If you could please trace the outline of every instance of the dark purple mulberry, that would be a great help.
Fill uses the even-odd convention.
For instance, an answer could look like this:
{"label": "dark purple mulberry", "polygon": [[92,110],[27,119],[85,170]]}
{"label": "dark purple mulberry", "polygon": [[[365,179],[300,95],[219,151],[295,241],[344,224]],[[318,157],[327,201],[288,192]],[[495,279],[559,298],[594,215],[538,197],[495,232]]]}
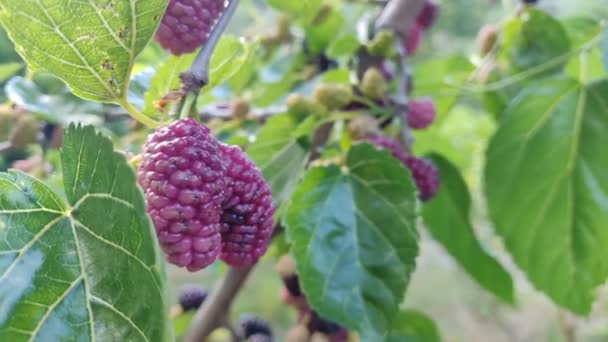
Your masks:
{"label": "dark purple mulberry", "polygon": [[250,265],[256,262],[265,252],[270,241],[273,229],[274,206],[270,190],[259,170],[240,148],[236,146],[220,145],[222,157],[226,166],[226,184],[225,199],[222,206],[223,210],[221,221],[222,250],[220,256],[223,261],[232,266],[239,267]]}
{"label": "dark purple mulberry", "polygon": [[410,27],[405,38],[403,42],[407,55],[410,56],[414,54],[417,50],[422,40],[423,36],[423,30],[421,26],[415,21]]}
{"label": "dark purple mulberry", "polygon": [[422,98],[413,100],[408,103],[407,114],[407,122],[410,127],[414,129],[424,129],[428,127],[433,121],[435,117],[436,113],[435,108],[433,101],[429,98]]}
{"label": "dark purple mulberry", "polygon": [[422,201],[426,201],[432,198],[438,189],[440,181],[438,171],[432,163],[426,160],[409,155],[404,151],[401,145],[398,141],[382,135],[375,135],[365,138],[368,142],[377,147],[390,151],[393,157],[398,160],[409,169],[413,179],[418,189],[419,197]]}
{"label": "dark purple mulberry", "polygon": [[180,290],[179,294],[178,301],[184,312],[193,310],[197,310],[202,304],[208,296],[208,292],[203,288],[199,286],[195,285],[184,285]]}
{"label": "dark purple mulberry", "polygon": [[421,28],[425,30],[429,29],[433,24],[438,16],[439,8],[437,4],[432,0],[426,0],[424,5],[422,9],[417,16],[416,21]]}
{"label": "dark purple mulberry", "polygon": [[264,335],[272,337],[272,331],[268,323],[265,321],[252,314],[242,314],[239,320],[239,325],[245,339],[248,339],[254,335]]}
{"label": "dark purple mulberry", "polygon": [[176,121],[152,133],[143,147],[142,160],[138,169],[138,182],[144,191],[149,214],[155,227],[160,244],[170,263],[184,267],[191,271],[199,270],[212,263],[218,256],[221,246],[220,226],[221,210],[225,185],[225,167],[221,160],[219,143],[211,136],[208,128],[190,119]]}
{"label": "dark purple mulberry", "polygon": [[154,39],[165,49],[175,55],[179,55],[192,52],[205,43],[215,23],[224,11],[225,4],[225,0],[170,0],[169,4]]}

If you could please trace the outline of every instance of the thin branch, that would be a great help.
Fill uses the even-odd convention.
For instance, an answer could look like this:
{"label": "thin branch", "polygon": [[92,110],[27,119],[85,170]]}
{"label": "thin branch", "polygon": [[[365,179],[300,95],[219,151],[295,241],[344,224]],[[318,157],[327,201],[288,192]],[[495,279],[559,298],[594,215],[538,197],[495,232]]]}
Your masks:
{"label": "thin branch", "polygon": [[385,29],[403,34],[407,33],[411,25],[414,21],[417,15],[423,7],[425,0],[390,0],[387,4],[377,20],[375,25],[377,29]]}
{"label": "thin branch", "polygon": [[205,301],[202,307],[196,313],[192,320],[183,342],[198,342],[203,341],[217,328],[224,326],[232,303],[241,288],[255,265],[243,268],[230,268],[226,273],[221,281],[217,284],[212,293]]}
{"label": "thin branch", "polygon": [[189,70],[181,74],[180,77],[182,81],[183,89],[187,92],[193,92],[198,94],[201,88],[208,84],[209,80],[209,67],[212,54],[219,40],[224,32],[237,8],[240,0],[230,0],[222,15],[211,32],[207,41],[196,57],[189,69]]}

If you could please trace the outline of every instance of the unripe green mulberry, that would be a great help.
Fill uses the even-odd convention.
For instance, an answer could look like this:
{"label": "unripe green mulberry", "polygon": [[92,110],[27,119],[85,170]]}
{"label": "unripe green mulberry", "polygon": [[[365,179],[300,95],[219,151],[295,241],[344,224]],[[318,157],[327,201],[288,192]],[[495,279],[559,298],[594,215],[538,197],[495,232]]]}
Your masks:
{"label": "unripe green mulberry", "polygon": [[393,49],[395,38],[394,33],[387,31],[379,31],[374,37],[368,44],[367,49],[370,54],[374,56],[388,57],[392,55],[394,51]]}
{"label": "unripe green mulberry", "polygon": [[496,43],[498,38],[498,31],[496,27],[491,24],[487,24],[482,27],[478,33],[477,38],[477,45],[478,51],[481,56],[484,56],[492,50]]}
{"label": "unripe green mulberry", "polygon": [[11,131],[9,137],[9,141],[13,149],[22,150],[26,148],[28,144],[35,143],[37,139],[39,131],[39,127],[38,123],[34,118],[27,116],[21,117]]}
{"label": "unripe green mulberry", "polygon": [[309,115],[325,116],[327,113],[327,108],[323,105],[312,100],[300,94],[292,94],[287,97],[286,104],[290,112],[300,116]]}
{"label": "unripe green mulberry", "polygon": [[319,103],[323,105],[330,110],[340,109],[348,105],[352,100],[352,91],[349,86],[332,84],[319,84],[315,89],[313,94],[313,98]]}
{"label": "unripe green mulberry", "polygon": [[383,98],[388,89],[388,85],[387,82],[382,74],[378,69],[374,68],[369,68],[365,72],[361,81],[360,88],[362,94],[370,98],[374,99],[378,99]]}
{"label": "unripe green mulberry", "polygon": [[348,129],[351,137],[356,140],[364,139],[366,137],[370,135],[376,135],[381,133],[379,128],[378,121],[373,117],[369,115],[362,115],[354,118],[349,122]]}
{"label": "unripe green mulberry", "polygon": [[240,120],[242,120],[246,118],[250,111],[250,106],[248,102],[244,100],[240,99],[239,100],[235,100],[231,105],[231,114],[232,118]]}

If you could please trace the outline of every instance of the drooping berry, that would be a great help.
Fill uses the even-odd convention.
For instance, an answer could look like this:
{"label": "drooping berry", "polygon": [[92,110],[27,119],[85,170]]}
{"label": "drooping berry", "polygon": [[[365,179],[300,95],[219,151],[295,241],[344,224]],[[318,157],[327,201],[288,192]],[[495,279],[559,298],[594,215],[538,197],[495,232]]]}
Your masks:
{"label": "drooping berry", "polygon": [[433,121],[435,117],[436,113],[434,104],[431,98],[421,98],[413,100],[408,103],[407,113],[407,122],[410,127],[414,129],[424,129],[428,127]]}
{"label": "drooping berry", "polygon": [[225,166],[222,162],[219,143],[212,137],[208,128],[190,119],[176,121],[158,130],[149,136],[143,148],[142,159],[138,169],[138,182],[144,190],[148,211],[153,223],[161,246],[169,262],[192,271],[198,270],[212,263],[218,256],[221,248],[220,223],[222,202],[224,197],[225,179]]}
{"label": "drooping berry", "polygon": [[408,168],[417,187],[419,193],[419,197],[422,201],[426,201],[432,198],[438,189],[440,181],[439,180],[439,174],[434,165],[427,160],[408,155],[403,149],[399,142],[386,136],[377,135],[367,137],[366,141],[379,148],[385,149],[391,152],[392,156],[396,159],[402,162],[403,165]]}
{"label": "drooping berry", "polygon": [[417,50],[421,42],[423,34],[423,30],[421,26],[415,21],[410,27],[404,40],[404,45],[407,55],[410,56],[414,54]]}
{"label": "drooping berry", "polygon": [[419,198],[423,201],[428,201],[434,196],[438,189],[440,181],[439,178],[439,174],[435,166],[430,162],[424,159],[408,156],[405,163],[411,173],[419,192]]}
{"label": "drooping berry", "polygon": [[302,296],[302,292],[299,284],[299,280],[295,270],[295,263],[293,259],[288,255],[283,255],[277,263],[276,268],[277,271],[281,277],[286,288],[290,296],[297,297]]}
{"label": "drooping berry", "polygon": [[433,24],[438,16],[439,8],[437,4],[432,0],[426,0],[421,11],[419,13],[416,18],[417,23],[422,29],[426,30],[430,28]]}
{"label": "drooping berry", "polygon": [[323,105],[330,110],[340,109],[348,105],[352,100],[352,90],[349,86],[333,84],[320,84],[313,90],[313,98],[319,103]]}
{"label": "drooping berry", "polygon": [[321,117],[327,115],[327,108],[323,105],[308,98],[300,94],[290,94],[286,100],[286,105],[289,111],[294,114],[298,116],[315,115]]}
{"label": "drooping berry", "polygon": [[246,119],[250,111],[250,105],[248,101],[240,99],[233,101],[230,106],[231,114],[232,118],[239,120],[242,120]]}
{"label": "drooping berry", "polygon": [[247,339],[254,335],[263,335],[267,336],[272,337],[272,330],[267,322],[252,314],[242,314],[239,320],[239,325],[244,337]]}
{"label": "drooping berry", "polygon": [[488,24],[483,26],[480,30],[477,35],[476,42],[477,48],[480,55],[483,56],[487,55],[492,49],[495,45],[498,39],[498,30],[495,25]]}
{"label": "drooping berry", "polygon": [[309,342],[331,342],[331,341],[330,337],[323,333],[319,332],[316,332],[312,334],[312,335]]}
{"label": "drooping berry", "polygon": [[371,135],[367,136],[365,140],[371,144],[379,148],[388,150],[392,154],[393,158],[399,160],[404,166],[407,158],[407,154],[404,150],[401,144],[397,140],[387,137],[383,135]]}
{"label": "drooping berry", "polygon": [[226,185],[225,198],[222,205],[223,213],[221,219],[222,250],[220,256],[223,261],[232,266],[239,267],[250,265],[254,263],[265,253],[271,238],[273,227],[274,206],[270,190],[260,171],[239,147],[235,146],[221,145],[220,149],[226,168]]}
{"label": "drooping berry", "polygon": [[388,85],[386,80],[380,71],[376,68],[373,67],[366,70],[361,80],[359,88],[360,88],[362,94],[370,98],[375,99],[379,99],[385,96],[388,89]]}
{"label": "drooping berry", "polygon": [[390,57],[394,52],[394,46],[395,36],[392,32],[383,30],[376,33],[372,40],[367,44],[367,49],[371,56]]}
{"label": "drooping berry", "polygon": [[179,294],[178,301],[183,311],[185,312],[193,310],[197,310],[207,298],[208,294],[207,290],[199,286],[195,285],[185,285],[180,289]]}
{"label": "drooping berry", "polygon": [[165,49],[175,55],[179,55],[192,52],[205,43],[215,23],[224,11],[224,0],[170,0],[169,4],[158,29],[155,36],[155,40]]}

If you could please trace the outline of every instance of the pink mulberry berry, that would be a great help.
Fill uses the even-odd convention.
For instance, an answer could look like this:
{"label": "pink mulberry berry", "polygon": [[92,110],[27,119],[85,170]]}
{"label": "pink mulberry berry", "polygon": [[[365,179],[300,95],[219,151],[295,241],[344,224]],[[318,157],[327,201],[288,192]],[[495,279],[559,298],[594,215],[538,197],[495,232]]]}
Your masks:
{"label": "pink mulberry berry", "polygon": [[366,138],[366,141],[379,148],[385,149],[391,152],[393,158],[399,160],[403,165],[409,169],[413,179],[418,189],[420,201],[426,201],[432,198],[438,189],[440,181],[438,172],[434,165],[428,161],[424,159],[417,158],[406,153],[398,141],[382,135],[374,135]]}
{"label": "pink mulberry berry", "polygon": [[223,261],[232,266],[239,267],[250,265],[256,262],[265,252],[270,241],[273,229],[274,206],[270,190],[261,173],[254,164],[239,147],[233,146],[221,145],[221,152],[226,168],[226,186],[225,199],[223,203],[223,213],[221,221],[222,249],[220,257]]}
{"label": "pink mulberry berry", "polygon": [[433,121],[435,117],[436,113],[434,104],[432,100],[428,98],[423,98],[410,101],[408,105],[407,114],[407,122],[410,127],[414,129],[424,129],[428,127]]}
{"label": "pink mulberry berry", "polygon": [[205,43],[215,23],[224,11],[225,4],[225,0],[170,0],[169,4],[154,39],[165,49],[175,55],[179,55],[192,52]]}
{"label": "pink mulberry berry", "polygon": [[440,181],[438,172],[435,166],[430,162],[424,159],[408,156],[405,164],[410,171],[418,189],[419,193],[419,198],[423,201],[429,201],[435,194],[439,187]]}
{"label": "pink mulberry berry", "polygon": [[419,46],[422,39],[423,34],[423,30],[421,26],[415,21],[410,27],[406,36],[404,40],[404,44],[407,55],[410,56],[414,54],[417,50]]}
{"label": "pink mulberry berry", "polygon": [[426,0],[424,5],[422,9],[417,16],[416,21],[420,27],[424,30],[429,29],[433,24],[438,16],[439,8],[436,3],[432,0]]}
{"label": "pink mulberry berry", "polygon": [[144,191],[149,214],[155,227],[160,244],[167,256],[169,262],[192,271],[199,270],[212,263],[220,253],[221,243],[220,229],[221,207],[224,196],[225,180],[225,167],[221,160],[219,143],[211,136],[208,128],[190,119],[177,121],[152,133],[143,147],[142,159],[138,171],[138,182]]}

